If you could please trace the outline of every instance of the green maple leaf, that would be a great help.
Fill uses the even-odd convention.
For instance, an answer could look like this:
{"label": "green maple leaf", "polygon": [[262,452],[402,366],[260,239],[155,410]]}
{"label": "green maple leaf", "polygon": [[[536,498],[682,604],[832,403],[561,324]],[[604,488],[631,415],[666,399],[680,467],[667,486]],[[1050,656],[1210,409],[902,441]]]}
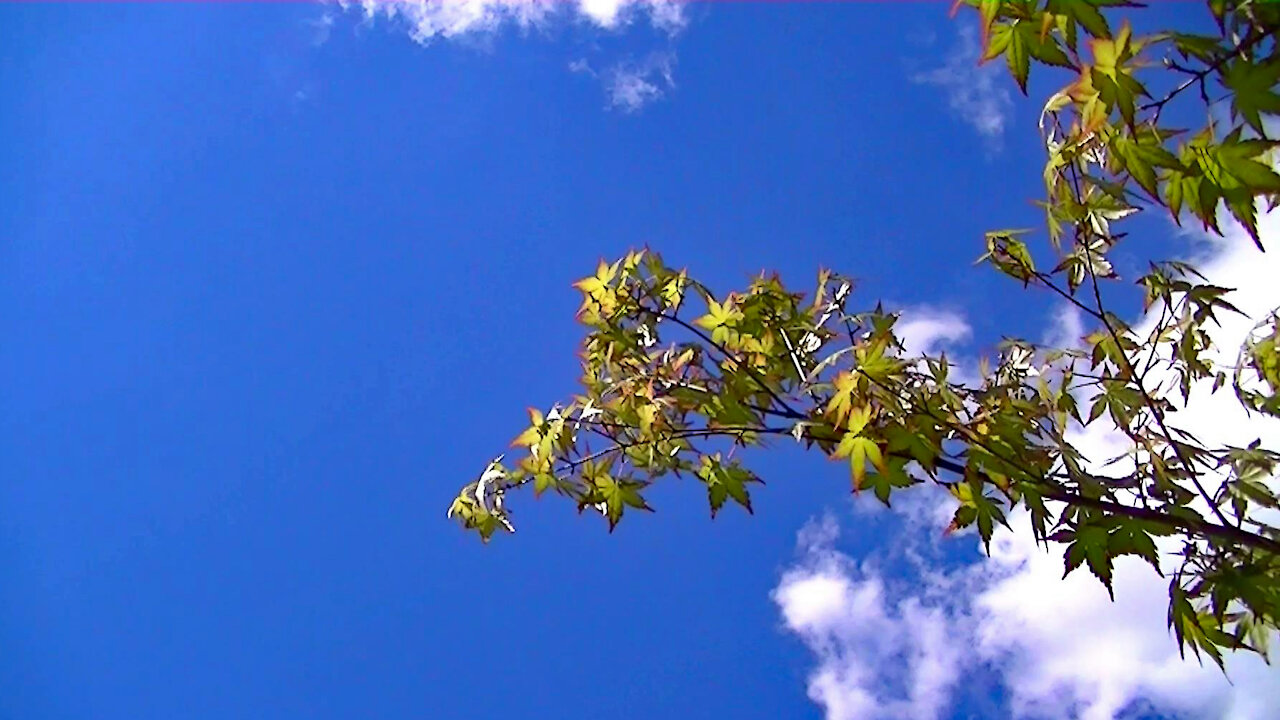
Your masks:
{"label": "green maple leaf", "polygon": [[1110,596],[1114,599],[1112,583],[1112,556],[1108,549],[1108,532],[1105,528],[1094,525],[1083,525],[1076,530],[1073,542],[1068,546],[1065,558],[1066,569],[1064,573],[1064,578],[1083,563],[1087,563],[1090,570],[1106,587]]}
{"label": "green maple leaf", "polygon": [[1246,61],[1237,61],[1227,66],[1222,79],[1224,84],[1233,91],[1232,100],[1232,110],[1242,117],[1258,133],[1263,133],[1262,114],[1280,114],[1280,96],[1274,91],[1280,80],[1280,60],[1273,60],[1265,63],[1257,64]]}
{"label": "green maple leaf", "polygon": [[836,425],[841,425],[850,414],[853,394],[857,388],[857,376],[853,373],[846,371],[841,373],[833,380],[834,392],[826,407],[826,412],[832,419]]}
{"label": "green maple leaf", "polygon": [[838,459],[845,458],[849,459],[854,481],[854,490],[859,491],[866,487],[866,467],[868,459],[874,467],[882,473],[886,472],[885,460],[879,445],[871,439],[854,432],[848,432],[843,436],[832,457]]}
{"label": "green maple leaf", "polygon": [[748,513],[754,513],[747,487],[748,483],[763,483],[760,479],[735,461],[725,464],[721,459],[720,453],[703,457],[701,466],[696,475],[707,485],[709,502],[713,519],[726,502],[730,498],[746,509]]}
{"label": "green maple leaf", "polygon": [[558,479],[553,475],[549,473],[536,473],[533,478],[535,495],[539,496],[547,490],[560,490],[561,485]]}
{"label": "green maple leaf", "polygon": [[921,481],[908,474],[904,469],[909,460],[902,458],[891,457],[886,460],[884,471],[868,475],[864,487],[869,487],[880,501],[887,506],[890,506],[890,496],[893,490],[909,487]]}
{"label": "green maple leaf", "polygon": [[1107,21],[1094,4],[1077,0],[1051,0],[1047,3],[1047,7],[1051,12],[1064,15],[1085,28],[1088,33],[1096,38],[1110,38],[1111,32]]}
{"label": "green maple leaf", "polygon": [[613,478],[606,475],[598,478],[594,482],[596,494],[600,502],[604,504],[604,513],[609,522],[610,532],[616,527],[627,507],[648,511],[652,511],[639,492],[649,483]]}
{"label": "green maple leaf", "polygon": [[590,296],[595,296],[606,290],[617,274],[618,262],[610,265],[600,261],[595,275],[576,282],[573,286]]}
{"label": "green maple leaf", "polygon": [[939,452],[933,444],[922,434],[899,425],[892,425],[886,431],[889,441],[887,451],[891,454],[906,452],[928,472],[933,473]]}
{"label": "green maple leaf", "polygon": [[1146,522],[1139,520],[1124,520],[1108,535],[1108,551],[1114,556],[1130,554],[1139,556],[1148,562],[1159,574],[1160,568],[1155,545],[1151,535],[1153,531],[1160,532],[1159,528],[1149,527]]}
{"label": "green maple leaf", "polygon": [[696,319],[695,324],[711,332],[712,341],[722,345],[733,338],[733,328],[742,317],[742,313],[735,308],[732,300],[727,300],[722,304],[714,300],[708,299],[708,314]]}

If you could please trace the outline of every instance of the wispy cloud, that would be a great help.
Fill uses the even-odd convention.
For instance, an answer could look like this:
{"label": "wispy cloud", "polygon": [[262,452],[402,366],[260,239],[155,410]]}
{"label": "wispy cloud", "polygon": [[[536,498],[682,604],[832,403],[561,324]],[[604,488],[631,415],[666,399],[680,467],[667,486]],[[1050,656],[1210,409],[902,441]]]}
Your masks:
{"label": "wispy cloud", "polygon": [[686,27],[687,20],[681,0],[335,0],[343,11],[359,11],[369,23],[381,19],[404,28],[414,41],[424,44],[440,39],[450,39],[465,35],[491,33],[508,26],[526,29],[542,27],[554,21],[583,22],[600,30],[619,30],[639,19],[647,19],[650,25],[669,36],[674,36]]}
{"label": "wispy cloud", "polygon": [[[347,11],[361,13],[366,23],[381,21],[405,31],[412,40],[425,46],[438,41],[472,41],[489,38],[505,28],[515,28],[523,32],[544,30],[559,22],[581,25],[605,34],[618,35],[637,22],[646,22],[670,43],[688,24],[682,0],[338,0],[339,6]],[[624,60],[605,65],[608,69],[596,72],[584,58],[569,64],[571,71],[587,73],[601,81],[608,107],[632,113],[667,95],[675,86],[673,75],[676,55],[669,49],[651,53],[640,61]],[[323,27],[327,34],[331,22]]]}
{"label": "wispy cloud", "polygon": [[673,36],[683,30],[687,22],[682,0],[575,0],[578,11],[602,27],[613,28],[626,25],[639,17],[646,18],[653,27],[669,35]]}
{"label": "wispy cloud", "polygon": [[330,37],[335,20],[334,14],[330,11],[326,11],[317,18],[305,21],[305,24],[311,28],[313,32],[311,41],[312,47],[319,47],[327,43]]}
{"label": "wispy cloud", "polygon": [[999,148],[1012,106],[1012,100],[1007,87],[1007,78],[1002,77],[1000,68],[996,64],[978,65],[980,48],[973,25],[959,25],[956,43],[941,66],[912,76],[913,82],[935,86],[943,90],[952,113],[960,120],[968,124],[993,148]]}
{"label": "wispy cloud", "polygon": [[572,72],[588,75],[600,81],[605,89],[606,107],[628,113],[636,112],[653,102],[662,98],[675,87],[673,72],[676,60],[673,52],[654,52],[639,61],[630,59],[619,62],[602,71],[596,71],[586,59],[577,59],[568,64]]}
{"label": "wispy cloud", "polygon": [[[1228,681],[1214,664],[1181,657],[1166,626],[1167,582],[1139,558],[1118,557],[1114,569],[1115,602],[1094,578],[1081,569],[1063,579],[1061,557],[1036,546],[1025,515],[1017,512],[993,537],[990,556],[961,567],[947,566],[921,537],[937,537],[950,508],[946,494],[918,502],[903,517],[903,535],[890,547],[907,548],[909,581],[888,579],[867,561],[861,563],[835,549],[836,525],[830,517],[801,532],[801,558],[784,574],[773,594],[785,625],[811,649],[817,664],[809,679],[809,695],[824,707],[828,720],[941,720],[964,691],[956,677],[982,676],[1002,687],[1014,717],[1113,720],[1158,712],[1196,720],[1266,720],[1280,707],[1280,669],[1247,652],[1227,655]],[[1251,316],[1261,316],[1275,304],[1273,278],[1280,273],[1280,257],[1260,254],[1238,229],[1224,241],[1214,241],[1198,263],[1211,282],[1240,289],[1230,300]],[[1245,416],[1229,392],[1211,393],[1208,387],[1197,387],[1187,408],[1168,420],[1210,442],[1247,443],[1257,436],[1280,436],[1280,422]],[[1096,424],[1069,438],[1088,457],[1112,456],[1117,433]],[[1252,324],[1247,318],[1225,318],[1213,336],[1222,348],[1238,347]],[[1049,321],[1044,334],[1064,343],[1079,339],[1080,318],[1063,312]],[[1280,239],[1280,210],[1260,216],[1260,229],[1271,245]],[[919,342],[946,336],[927,322]],[[935,327],[961,327],[954,318]]]}
{"label": "wispy cloud", "polygon": [[639,63],[625,62],[614,67],[607,73],[605,81],[609,106],[627,112],[635,112],[652,102],[661,98],[674,87],[673,72],[675,61],[674,55],[669,53],[654,53]]}
{"label": "wispy cloud", "polygon": [[361,0],[357,2],[339,0],[340,6],[347,10],[358,9],[369,23],[382,19],[404,29],[415,42],[427,44],[438,39],[449,39],[468,34],[490,33],[505,25],[510,24],[524,29],[544,23],[558,8],[554,3],[541,0]]}
{"label": "wispy cloud", "polygon": [[1048,346],[1063,348],[1076,348],[1082,344],[1085,333],[1082,316],[1080,310],[1074,306],[1063,303],[1055,312],[1045,333],[1043,342]]}

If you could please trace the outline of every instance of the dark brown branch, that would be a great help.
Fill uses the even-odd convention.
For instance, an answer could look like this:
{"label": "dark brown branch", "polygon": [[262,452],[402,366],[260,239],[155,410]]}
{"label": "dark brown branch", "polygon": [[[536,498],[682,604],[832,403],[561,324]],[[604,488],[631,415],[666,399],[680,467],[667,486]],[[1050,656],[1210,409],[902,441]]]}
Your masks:
{"label": "dark brown branch", "polygon": [[1129,376],[1131,383],[1140,393],[1145,405],[1180,462],[1188,472],[1191,483],[1223,526],[1231,526],[1229,521],[1199,480],[1194,471],[1194,466],[1166,424],[1163,411],[1151,396],[1124,349],[1117,331],[1105,312],[1097,277],[1090,262],[1086,262],[1085,266],[1089,276],[1093,295],[1098,314],[1111,339],[1115,343],[1118,356],[1123,362],[1122,368]]}
{"label": "dark brown branch", "polygon": [[718,351],[727,359],[733,362],[737,367],[741,369],[766,393],[784,410],[789,413],[788,417],[799,419],[805,417],[770,387],[766,381],[752,368],[740,361],[737,357],[721,344],[716,342],[701,330],[674,314],[663,313],[641,306],[640,310],[661,319],[669,320],[684,328]]}
{"label": "dark brown branch", "polygon": [[[1259,534],[1238,528],[1189,517],[1177,516],[1143,507],[1126,505],[1098,498],[1092,498],[1051,485],[1046,478],[1037,488],[1043,497],[1072,505],[1087,507],[1135,519],[1145,520],[1203,537],[1227,541],[1280,554],[1280,542]],[[724,436],[740,437],[747,432],[765,435],[790,435],[792,428],[763,426],[727,426],[722,428],[700,428],[671,432],[666,439]],[[561,472],[570,471],[588,461],[630,448],[661,441],[656,439],[632,443],[619,443],[561,467]],[[933,463],[941,469],[963,477],[967,469],[964,464],[943,458],[936,458]],[[914,459],[907,456],[902,459]]]}
{"label": "dark brown branch", "polygon": [[1090,498],[1063,491],[1049,490],[1041,493],[1044,497],[1072,504],[1090,507],[1138,519],[1142,519],[1178,529],[1187,530],[1206,537],[1222,539],[1275,553],[1280,555],[1280,543],[1267,537],[1227,525],[1221,525],[1202,520],[1187,517],[1175,516],[1142,507],[1123,505],[1104,500]]}
{"label": "dark brown branch", "polygon": [[[1141,519],[1206,537],[1226,540],[1280,554],[1280,543],[1265,536],[1226,525],[1221,525],[1198,519],[1173,515],[1142,507],[1130,506],[1101,499],[1091,498],[1057,488],[1042,486],[1038,490],[1043,497],[1069,504],[1093,508],[1136,519]],[[962,476],[966,469],[963,464],[940,458],[935,461],[938,467]]]}
{"label": "dark brown branch", "polygon": [[[683,430],[675,430],[663,436],[635,442],[620,442],[607,434],[596,432],[603,437],[610,439],[614,444],[609,447],[574,460],[565,462],[557,471],[562,472],[571,472],[586,463],[616,452],[620,452],[630,448],[651,445],[667,440],[703,437],[732,436],[740,438],[746,433],[769,434],[781,434],[790,432],[790,429],[749,426],[726,426],[717,428],[695,428]],[[636,430],[640,428],[616,423],[609,423],[609,426]],[[582,421],[586,424],[594,424],[598,421]]]}
{"label": "dark brown branch", "polygon": [[1194,70],[1177,65],[1170,65],[1176,70],[1188,74],[1188,78],[1159,100],[1154,100],[1139,107],[1141,111],[1155,109],[1152,125],[1156,124],[1164,107],[1177,96],[1196,83],[1200,84],[1202,98],[1207,105],[1211,104],[1207,95],[1206,81],[1209,75],[1219,70],[1231,59],[1240,55],[1270,35],[1265,32],[1254,32],[1248,37],[1241,41],[1235,48],[1219,57],[1201,70]]}
{"label": "dark brown branch", "polygon": [[1078,309],[1097,320],[1103,319],[1096,311],[1079,301],[1074,295],[1068,293],[1053,283],[1048,275],[1037,271],[1034,275],[1042,284],[1066,300]]}

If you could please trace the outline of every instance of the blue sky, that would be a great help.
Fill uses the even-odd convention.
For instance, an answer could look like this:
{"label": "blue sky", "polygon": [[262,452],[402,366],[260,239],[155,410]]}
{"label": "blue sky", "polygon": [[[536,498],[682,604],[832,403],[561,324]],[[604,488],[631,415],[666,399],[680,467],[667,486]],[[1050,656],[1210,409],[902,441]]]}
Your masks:
{"label": "blue sky", "polygon": [[[271,4],[5,5],[0,11],[0,378],[0,718],[838,718],[841,711],[812,688],[828,662],[786,592],[815,577],[920,592],[903,545],[884,541],[909,520],[851,506],[842,468],[787,450],[763,458],[755,518],[725,512],[713,525],[697,487],[675,481],[654,494],[659,512],[605,534],[603,522],[550,502],[522,504],[519,535],[484,547],[443,518],[448,501],[520,429],[527,405],[546,407],[574,389],[577,297],[568,285],[605,257],[647,244],[723,290],[768,267],[803,287],[821,264],[862,278],[861,296],[913,309],[929,342],[949,334],[971,357],[991,349],[1001,333],[1042,336],[1056,308],[972,267],[984,229],[1038,223],[1038,103],[1018,101],[1008,78],[971,68],[972,40],[939,3],[630,6],[618,17],[566,8],[525,25],[504,15],[433,36],[406,20],[302,3]],[[1015,712],[999,674],[974,669],[933,718],[997,716]],[[876,676],[890,695],[918,680],[906,639]],[[946,569],[979,561],[970,537],[925,548]],[[1132,691],[1128,717],[1161,700]],[[797,531],[815,539],[796,553]]]}

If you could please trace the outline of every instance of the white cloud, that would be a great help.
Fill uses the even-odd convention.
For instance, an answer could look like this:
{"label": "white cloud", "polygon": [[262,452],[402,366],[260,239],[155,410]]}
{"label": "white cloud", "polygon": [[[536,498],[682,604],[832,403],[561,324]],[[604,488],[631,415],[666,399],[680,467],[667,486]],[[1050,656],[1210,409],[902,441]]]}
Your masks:
{"label": "white cloud", "polygon": [[578,0],[578,7],[584,15],[603,27],[614,27],[617,23],[623,4],[617,0]]}
{"label": "white cloud", "polygon": [[827,709],[828,720],[861,720],[867,718],[898,718],[909,720],[935,718],[947,702],[960,670],[960,651],[950,637],[949,618],[940,607],[924,605],[914,596],[892,606],[887,600],[885,581],[872,566],[856,567],[851,559],[833,550],[834,523],[828,518],[820,529],[808,528],[801,533],[805,554],[800,565],[787,572],[773,594],[788,629],[800,635],[820,659],[819,667],[809,678],[808,695]]}
{"label": "white cloud", "polygon": [[665,32],[670,36],[674,36],[684,29],[687,24],[687,17],[684,12],[684,0],[647,0],[643,6],[651,24],[657,29]]}
{"label": "white cloud", "polygon": [[957,311],[937,309],[926,305],[905,309],[894,328],[904,345],[904,354],[911,356],[935,353],[939,350],[968,339],[972,331],[968,322]]}
{"label": "white cloud", "polygon": [[402,25],[415,42],[426,44],[439,38],[452,38],[471,33],[489,33],[509,22],[525,29],[540,24],[557,8],[545,0],[399,0],[387,2],[379,0],[362,0],[358,3],[340,2],[343,8],[358,7],[368,22],[381,18]]}
{"label": "white cloud", "polygon": [[[1219,314],[1220,326],[1211,333],[1225,354],[1221,360],[1234,364],[1236,352],[1256,322],[1280,304],[1280,293],[1276,292],[1275,278],[1280,276],[1280,209],[1258,215],[1258,229],[1268,253],[1259,252],[1245,232],[1232,223],[1226,238],[1209,238],[1196,264],[1211,283],[1237,288],[1228,299],[1247,315]],[[1190,408],[1174,416],[1174,422],[1185,426],[1194,424],[1197,432],[1209,442],[1246,444],[1258,436],[1280,437],[1280,422],[1269,418],[1249,417],[1240,412],[1237,401],[1230,392],[1209,393],[1209,387],[1203,385],[1193,389]]]}
{"label": "white cloud", "polygon": [[[1112,720],[1144,708],[1202,720],[1267,720],[1280,705],[1280,670],[1251,655],[1237,653],[1228,658],[1229,683],[1215,666],[1181,658],[1165,625],[1166,584],[1142,561],[1124,557],[1115,564],[1116,603],[1092,577],[1082,571],[1062,579],[1062,558],[1037,548],[1027,530],[999,530],[993,541],[991,559],[949,572],[930,567],[911,591],[906,583],[890,584],[874,567],[837,552],[830,542],[808,545],[799,564],[787,571],[773,594],[787,629],[796,634],[813,653],[818,664],[808,678],[808,696],[824,708],[827,720],[943,720],[955,704],[959,677],[980,674],[1005,688],[1013,717],[1091,720]],[[936,532],[937,527],[908,526],[907,532]],[[1014,517],[1014,527],[1025,528],[1025,517]]]}
{"label": "white cloud", "polygon": [[1063,304],[1055,311],[1044,339],[1044,343],[1050,347],[1063,348],[1076,348],[1082,346],[1085,333],[1083,320],[1080,310],[1071,305]]}
{"label": "white cloud", "polygon": [[1142,705],[1191,718],[1231,720],[1265,720],[1280,704],[1280,673],[1255,656],[1238,653],[1229,659],[1228,670],[1236,684],[1233,688],[1211,662],[1201,666],[1194,658],[1182,659],[1164,621],[1168,599],[1165,581],[1142,561],[1132,557],[1117,559],[1114,576],[1116,600],[1113,604],[1100,584],[1083,570],[1062,579],[1062,558],[1035,546],[1023,517],[1017,518],[1016,531],[1002,530],[993,544],[992,556],[981,569],[995,579],[973,599],[972,611],[978,619],[976,638],[977,655],[999,667],[1016,716],[1109,720]]}
{"label": "white cloud", "polygon": [[[343,10],[359,10],[367,23],[382,20],[405,30],[415,42],[426,45],[439,40],[453,40],[463,42],[484,41],[503,28],[514,27],[522,31],[545,29],[556,21],[576,23],[601,32],[618,35],[638,18],[647,19],[649,25],[671,40],[685,28],[688,20],[681,0],[467,0],[336,0]],[[634,112],[663,97],[675,87],[673,76],[676,55],[669,51],[652,53],[640,62],[626,60],[614,63],[608,70],[596,73],[585,59],[574,60],[569,66],[574,73],[585,73],[602,81],[608,107]],[[330,18],[323,26],[326,40],[332,23]]]}
{"label": "white cloud", "polygon": [[674,87],[673,73],[675,58],[671,53],[653,53],[640,62],[622,62],[603,74],[609,106],[628,113],[635,112],[652,102],[661,98]]}
{"label": "white cloud", "polygon": [[627,24],[634,15],[642,14],[647,16],[652,26],[673,36],[685,27],[686,21],[682,3],[678,0],[575,0],[578,11],[601,27],[612,28]]}
{"label": "white cloud", "polygon": [[580,21],[600,29],[611,30],[627,25],[636,17],[647,17],[652,26],[672,36],[684,28],[686,21],[682,4],[674,0],[573,0],[566,2],[549,0],[339,0],[339,5],[345,9],[358,7],[368,21],[381,18],[403,25],[415,41],[424,44],[440,38],[448,39],[470,34],[491,33],[509,24],[524,29],[542,26],[556,17]]}
{"label": "white cloud", "polygon": [[914,306],[901,310],[901,316],[894,328],[903,345],[903,356],[913,358],[946,350],[952,368],[951,378],[962,383],[973,383],[977,378],[971,363],[962,361],[958,363],[954,348],[970,338],[973,329],[962,315],[956,311],[925,306]]}
{"label": "white cloud", "polygon": [[315,19],[305,21],[305,24],[311,27],[313,31],[311,42],[312,46],[319,47],[327,43],[330,37],[335,20],[335,16],[330,12],[326,11],[322,15]]}
{"label": "white cloud", "polygon": [[1011,97],[999,67],[994,64],[978,65],[979,49],[975,28],[969,24],[959,26],[957,43],[942,66],[913,76],[913,82],[936,86],[945,91],[950,109],[961,120],[967,123],[993,147],[998,147],[1012,108]]}
{"label": "white cloud", "polygon": [[[960,569],[943,567],[919,536],[935,536],[948,513],[941,502],[925,500],[903,515],[905,530],[901,540],[919,578],[913,584],[888,585],[881,574],[834,550],[834,520],[824,532],[806,531],[801,560],[784,575],[773,596],[785,624],[811,649],[818,663],[809,680],[809,696],[824,707],[828,720],[860,720],[880,718],[944,719],[958,688],[956,674],[983,674],[1003,687],[1014,717],[1091,720],[1117,720],[1146,710],[1196,720],[1266,720],[1280,708],[1280,670],[1245,652],[1227,656],[1228,681],[1214,664],[1181,657],[1166,625],[1167,583],[1142,561],[1131,557],[1117,559],[1114,576],[1116,602],[1084,569],[1062,578],[1062,556],[1036,547],[1024,514],[1011,517],[1012,530],[998,529],[988,557]],[[1211,282],[1239,289],[1230,299],[1252,317],[1261,317],[1278,303],[1273,278],[1280,277],[1280,256],[1259,253],[1239,230],[1207,246],[1197,263]],[[1228,389],[1214,394],[1197,387],[1186,410],[1172,416],[1170,421],[1210,441],[1243,445],[1258,437],[1280,437],[1280,422],[1246,416]],[[1100,426],[1092,426],[1071,439],[1087,456],[1110,457],[1122,443]],[[1078,339],[1084,329],[1079,317],[1063,310],[1052,321],[1045,335],[1058,344]],[[1225,316],[1214,340],[1232,353],[1253,324],[1249,319]],[[1280,210],[1259,217],[1264,241],[1273,246],[1280,235]],[[923,322],[918,344],[949,336]],[[913,658],[904,677],[891,658]],[[960,327],[959,316],[937,327]]]}

